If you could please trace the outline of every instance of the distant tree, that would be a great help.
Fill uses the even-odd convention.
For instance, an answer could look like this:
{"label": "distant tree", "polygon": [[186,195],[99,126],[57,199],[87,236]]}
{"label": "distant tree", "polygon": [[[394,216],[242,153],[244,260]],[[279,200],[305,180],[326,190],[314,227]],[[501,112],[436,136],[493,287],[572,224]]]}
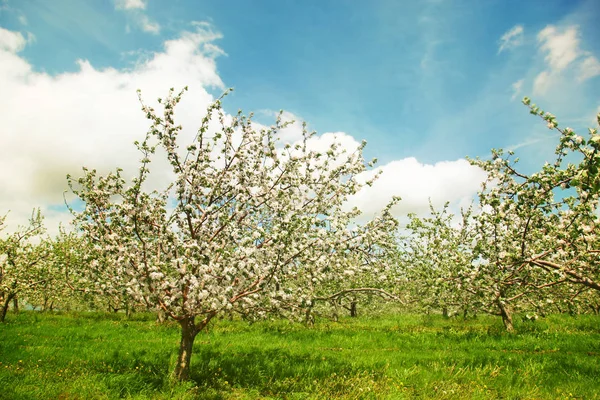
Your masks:
{"label": "distant tree", "polygon": [[470,311],[481,311],[480,297],[476,296],[477,256],[474,248],[477,237],[473,222],[471,209],[463,211],[460,217],[450,212],[448,202],[439,212],[430,203],[430,215],[421,217],[409,213],[410,220],[406,227],[406,233],[401,242],[404,250],[401,264],[408,284],[412,290],[412,296],[421,308],[426,310],[433,309],[441,310],[444,315],[448,316],[454,312],[460,312],[465,316]]}
{"label": "distant tree", "polygon": [[[43,218],[39,210],[34,210],[27,226],[18,227],[15,232],[0,239],[0,302],[2,307],[0,311],[0,322],[5,322],[7,311],[12,301],[43,284],[49,279],[48,271],[51,252],[47,241],[41,238],[45,231],[43,224]],[[0,231],[4,228],[5,217],[0,219]]]}

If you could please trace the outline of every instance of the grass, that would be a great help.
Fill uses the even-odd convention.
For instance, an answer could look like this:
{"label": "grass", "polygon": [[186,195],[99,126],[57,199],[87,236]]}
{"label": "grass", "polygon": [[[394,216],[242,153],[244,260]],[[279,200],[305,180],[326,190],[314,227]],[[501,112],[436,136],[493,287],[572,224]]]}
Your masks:
{"label": "grass", "polygon": [[517,322],[515,334],[504,333],[499,319],[483,317],[474,320],[444,319],[440,316],[392,315],[318,323],[311,329],[284,321],[249,324],[238,321],[220,321],[196,338],[192,363],[192,382],[180,384],[169,379],[176,359],[180,328],[175,324],[156,325],[152,316],[138,315],[128,320],[121,314],[46,314],[24,311],[20,315],[8,315],[8,324],[0,325],[0,399],[296,399],[396,399],[411,398],[540,399],[573,398],[600,399],[600,317],[555,315],[536,322]]}

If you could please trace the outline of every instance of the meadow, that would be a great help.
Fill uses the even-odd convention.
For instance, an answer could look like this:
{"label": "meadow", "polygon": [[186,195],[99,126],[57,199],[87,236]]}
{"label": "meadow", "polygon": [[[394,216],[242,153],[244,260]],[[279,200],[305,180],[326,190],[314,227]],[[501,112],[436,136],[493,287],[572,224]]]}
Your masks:
{"label": "meadow", "polygon": [[394,399],[423,398],[446,399],[513,399],[600,398],[600,315],[552,315],[534,322],[517,319],[514,333],[505,333],[500,319],[486,316],[465,320],[458,318],[446,319],[439,315],[386,314],[343,319],[338,322],[319,321],[311,328],[281,320],[250,323],[241,321],[219,320],[197,336],[192,361],[192,380],[185,383],[175,383],[170,375],[176,359],[180,328],[173,321],[158,325],[151,314],[136,314],[129,318],[121,314],[85,313],[44,313],[26,311],[9,315],[6,324],[0,325],[0,399]]}

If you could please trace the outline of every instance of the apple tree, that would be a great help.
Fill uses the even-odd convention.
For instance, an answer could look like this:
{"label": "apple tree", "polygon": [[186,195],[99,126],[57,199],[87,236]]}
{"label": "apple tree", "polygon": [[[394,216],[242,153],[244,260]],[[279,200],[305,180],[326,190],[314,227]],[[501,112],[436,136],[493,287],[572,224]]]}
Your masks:
{"label": "apple tree", "polygon": [[[314,287],[324,280],[343,280],[350,261],[356,260],[353,250],[365,243],[377,243],[395,222],[388,213],[353,232],[348,223],[361,212],[356,209],[348,211],[344,207],[347,198],[362,188],[356,176],[367,169],[362,154],[363,144],[350,152],[335,141],[325,152],[310,149],[314,134],[303,130],[302,139],[295,143],[282,143],[278,136],[285,125],[279,117],[274,126],[262,129],[241,113],[231,117],[223,112],[220,98],[210,106],[193,141],[183,148],[179,148],[178,137],[183,128],[175,123],[174,110],[183,93],[171,91],[168,98],[158,100],[164,110],[161,115],[142,102],[142,110],[152,124],[144,139],[135,143],[141,153],[140,168],[131,180],[126,179],[121,168],[104,176],[91,169],[84,169],[84,175],[77,179],[68,176],[69,184],[84,206],[82,212],[72,210],[81,233],[90,243],[96,255],[90,262],[89,274],[98,276],[97,286],[108,293],[124,290],[135,300],[161,310],[181,325],[181,338],[174,376],[181,380],[189,378],[191,357],[194,339],[214,317],[227,312],[263,316],[275,311],[295,312],[304,311],[314,299]],[[159,155],[166,157],[174,179],[165,189],[149,190],[150,164]]]}
{"label": "apple tree", "polygon": [[[486,252],[506,264],[514,265],[521,271],[522,279],[519,284],[529,283],[532,276],[536,276],[545,287],[561,283],[569,283],[600,291],[600,247],[598,202],[600,195],[600,135],[597,130],[590,128],[587,137],[578,135],[570,128],[560,128],[555,116],[540,109],[527,98],[522,101],[529,108],[531,113],[544,119],[549,129],[558,132],[558,143],[553,161],[545,163],[539,171],[529,174],[518,170],[517,159],[513,159],[513,152],[494,151],[492,160],[472,160],[476,164],[488,172],[489,179],[479,198],[488,222],[481,225],[489,241]],[[503,229],[499,229],[498,222],[502,222]],[[503,242],[499,246],[499,236]],[[600,125],[600,113],[597,118]]]}
{"label": "apple tree", "polygon": [[[49,273],[51,254],[48,241],[41,238],[45,231],[43,224],[43,218],[39,210],[33,210],[28,226],[19,226],[16,231],[0,239],[0,300],[1,304],[0,315],[0,322],[5,322],[7,311],[12,301],[43,284],[51,279]],[[4,228],[5,218],[0,218],[0,229]]]}

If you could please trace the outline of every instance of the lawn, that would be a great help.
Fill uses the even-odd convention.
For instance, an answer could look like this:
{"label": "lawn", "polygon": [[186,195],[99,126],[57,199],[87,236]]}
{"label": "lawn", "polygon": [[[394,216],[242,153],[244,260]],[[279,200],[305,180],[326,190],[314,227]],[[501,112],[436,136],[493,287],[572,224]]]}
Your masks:
{"label": "lawn", "polygon": [[509,334],[503,331],[501,321],[491,317],[481,317],[465,321],[437,316],[395,314],[344,319],[339,322],[318,321],[312,329],[285,321],[270,321],[251,324],[240,321],[219,320],[196,338],[192,363],[192,381],[179,385],[169,378],[174,365],[179,337],[179,326],[173,323],[158,325],[151,315],[138,314],[129,319],[120,314],[81,313],[77,314],[45,314],[33,312],[8,315],[6,324],[0,326],[0,399],[110,399],[117,398],[150,399],[343,399],[463,398],[542,399],[567,398],[600,399],[600,316],[553,315],[535,322],[516,321],[516,333]]}

